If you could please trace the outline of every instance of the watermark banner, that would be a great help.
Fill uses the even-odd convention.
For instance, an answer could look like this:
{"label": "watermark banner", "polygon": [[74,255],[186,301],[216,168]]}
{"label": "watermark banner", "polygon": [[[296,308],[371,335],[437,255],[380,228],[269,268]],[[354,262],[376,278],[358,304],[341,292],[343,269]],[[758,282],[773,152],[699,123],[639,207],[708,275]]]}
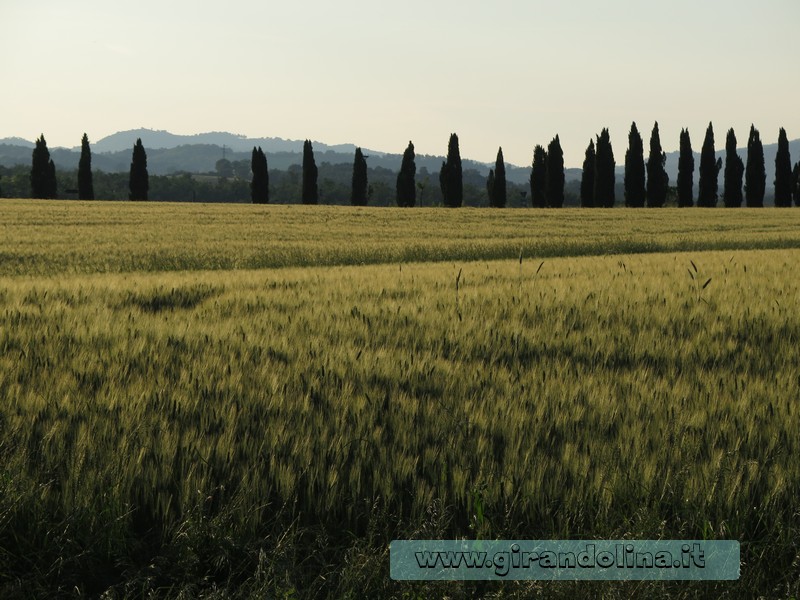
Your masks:
{"label": "watermark banner", "polygon": [[390,575],[395,580],[721,580],[737,580],[740,574],[740,545],[737,541],[670,540],[453,540],[394,540],[390,546]]}

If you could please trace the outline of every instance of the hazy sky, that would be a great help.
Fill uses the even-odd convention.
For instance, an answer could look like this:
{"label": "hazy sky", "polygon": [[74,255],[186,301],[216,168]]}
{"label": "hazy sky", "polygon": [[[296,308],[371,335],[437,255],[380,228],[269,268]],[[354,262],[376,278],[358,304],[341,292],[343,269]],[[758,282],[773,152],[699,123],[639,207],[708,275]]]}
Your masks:
{"label": "hazy sky", "polygon": [[450,132],[458,132],[462,156],[491,162],[502,145],[507,162],[530,165],[533,147],[560,135],[567,166],[580,166],[587,143],[604,126],[609,127],[617,163],[623,162],[631,121],[636,121],[647,142],[654,121],[659,120],[664,150],[677,150],[680,127],[689,127],[694,148],[699,150],[707,124],[713,120],[718,148],[724,147],[725,130],[734,126],[741,147],[753,121],[767,144],[777,141],[778,127],[786,127],[790,139],[800,138],[800,0],[479,0],[408,0],[399,3],[374,0],[191,0],[69,0],[0,0],[0,137],[19,136],[32,140],[43,132],[50,146],[77,146],[84,131],[95,141],[116,131],[143,127],[185,134],[225,130],[253,137],[309,138],[333,144],[351,142],[368,148],[401,153],[410,139],[420,154],[445,154]]}

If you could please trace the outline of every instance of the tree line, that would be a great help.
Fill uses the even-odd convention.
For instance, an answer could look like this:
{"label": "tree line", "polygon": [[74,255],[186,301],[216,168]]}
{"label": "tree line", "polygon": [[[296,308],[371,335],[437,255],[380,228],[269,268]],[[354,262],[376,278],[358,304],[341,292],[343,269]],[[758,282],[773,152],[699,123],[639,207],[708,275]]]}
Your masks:
{"label": "tree line", "polygon": [[[766,177],[764,153],[759,131],[751,125],[747,146],[747,165],[737,153],[737,141],[733,128],[726,133],[725,161],[716,158],[713,125],[709,123],[700,154],[697,207],[716,207],[719,199],[719,174],[723,174],[722,201],[725,207],[762,207],[766,191]],[[624,165],[624,203],[626,207],[665,207],[671,190],[657,121],[651,131],[648,155],[645,161],[643,139],[634,121],[630,129]],[[587,146],[580,184],[580,205],[584,207],[613,207],[616,203],[616,164],[608,129],[604,128]],[[561,208],[565,199],[565,168],[560,140],[557,134],[546,147],[535,145],[530,176],[530,206],[541,208]],[[787,134],[782,127],[779,132],[774,185],[776,207],[800,206],[800,161],[792,167]],[[458,137],[454,132],[449,138],[447,154],[438,175],[442,201],[446,207],[463,207],[464,184]],[[30,186],[32,198],[51,199],[58,197],[56,171],[43,134],[36,141],[32,156]],[[679,207],[695,206],[694,183],[695,161],[688,129],[681,129],[677,183],[674,189]],[[396,177],[395,198],[398,207],[414,207],[417,203],[417,192],[424,193],[426,182],[417,182],[414,145],[409,141]],[[133,146],[128,182],[128,200],[146,201],[150,192],[146,152],[140,138]],[[267,157],[261,148],[253,147],[250,165],[250,202],[260,204],[270,203],[270,179]],[[320,200],[318,173],[311,140],[305,140],[303,148],[300,201],[304,204],[318,204]],[[355,148],[349,203],[358,206],[368,206],[373,190],[369,183],[366,158],[360,148]],[[496,161],[486,180],[486,194],[490,207],[505,207],[508,203],[508,192],[502,148],[498,148]],[[67,190],[82,200],[95,200],[89,138],[85,133],[82,138],[76,190]]]}

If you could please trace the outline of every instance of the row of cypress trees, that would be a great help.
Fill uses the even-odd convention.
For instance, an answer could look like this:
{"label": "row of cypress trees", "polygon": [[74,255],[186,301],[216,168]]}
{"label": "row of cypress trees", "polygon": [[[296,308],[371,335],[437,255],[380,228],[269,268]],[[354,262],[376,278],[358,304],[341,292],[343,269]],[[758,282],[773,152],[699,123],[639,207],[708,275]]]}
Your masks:
{"label": "row of cypress trees", "polygon": [[[43,133],[36,141],[32,156],[32,165],[30,177],[32,197],[36,199],[54,199],[58,196],[55,168],[48,149]],[[148,200],[149,178],[147,167],[147,157],[141,139],[137,139],[133,149],[129,180],[130,200]],[[78,168],[78,197],[82,200],[95,200],[91,164],[91,153],[87,134],[83,134],[81,145],[81,152]]]}
{"label": "row of cypress trees", "polygon": [[[669,178],[665,170],[666,155],[661,146],[659,128],[656,122],[651,133],[648,159],[645,163],[643,141],[635,122],[631,126],[625,158],[624,193],[626,207],[665,206],[669,189]],[[748,207],[763,207],[766,185],[766,177],[763,147],[758,130],[751,125],[746,166],[738,155],[736,138],[733,128],[728,131],[726,141],[723,195],[725,207],[738,207],[745,202]],[[580,189],[581,205],[585,207],[612,207],[615,203],[615,162],[608,129],[604,128],[595,140],[591,140],[585,154]],[[565,179],[563,154],[558,134],[546,148],[538,144],[534,149],[530,181],[532,207],[563,207]],[[791,206],[793,197],[800,207],[800,161],[792,170],[788,139],[785,130],[780,128],[775,176],[775,204],[780,207]],[[714,207],[718,200],[718,177],[724,162],[716,158],[713,125],[709,123],[700,156],[698,206]],[[457,133],[450,136],[447,156],[438,175],[445,206],[458,207],[463,205],[462,167]],[[43,135],[36,142],[32,157],[31,189],[33,198],[53,198],[57,196],[55,169]],[[688,129],[681,129],[677,191],[679,206],[693,206],[694,158]],[[409,142],[403,156],[396,186],[397,206],[408,207],[416,205],[415,156],[413,143]],[[148,200],[147,157],[140,138],[133,147],[129,184],[131,200]],[[262,204],[269,202],[269,175],[266,155],[260,147],[253,147],[251,162],[251,201]],[[491,207],[505,207],[507,202],[506,177],[502,148],[498,149],[495,165],[487,179],[487,193]],[[305,140],[303,150],[302,203],[318,204],[317,172],[311,140]],[[356,148],[353,168],[351,201],[353,205],[367,205],[371,191],[368,184],[366,158],[360,148]],[[83,134],[78,172],[78,197],[87,200],[94,199],[89,141]]]}

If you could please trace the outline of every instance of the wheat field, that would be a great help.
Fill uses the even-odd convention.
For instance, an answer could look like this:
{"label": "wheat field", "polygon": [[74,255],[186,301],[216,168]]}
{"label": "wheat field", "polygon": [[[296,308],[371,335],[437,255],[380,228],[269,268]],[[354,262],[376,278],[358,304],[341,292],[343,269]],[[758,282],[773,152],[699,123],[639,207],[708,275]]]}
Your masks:
{"label": "wheat field", "polygon": [[[521,598],[534,597],[787,597],[800,594],[800,285],[795,274],[800,257],[800,210],[462,211],[13,201],[0,207],[0,592],[3,597]],[[388,542],[395,538],[450,539],[736,539],[742,543],[742,578],[726,583],[399,583],[388,578]]]}

